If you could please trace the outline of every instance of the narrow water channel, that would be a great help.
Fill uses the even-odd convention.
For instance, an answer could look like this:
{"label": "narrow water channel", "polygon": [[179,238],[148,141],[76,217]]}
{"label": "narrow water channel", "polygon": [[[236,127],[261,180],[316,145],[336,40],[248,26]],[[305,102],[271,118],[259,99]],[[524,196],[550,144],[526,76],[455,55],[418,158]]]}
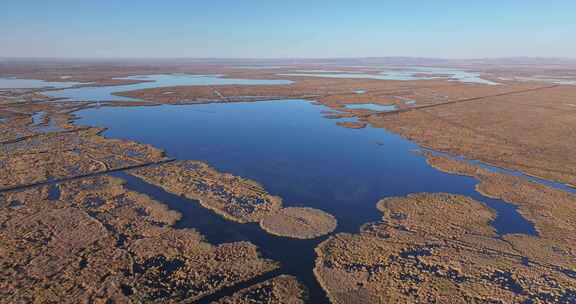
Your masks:
{"label": "narrow water channel", "polygon": [[63,98],[72,100],[89,101],[138,101],[139,99],[114,95],[114,93],[119,92],[165,87],[186,86],[226,85],[277,85],[290,84],[293,82],[288,80],[250,79],[244,79],[226,78],[222,75],[202,75],[180,74],[160,74],[156,75],[150,75],[134,76],[114,78],[120,80],[129,80],[144,81],[140,83],[124,85],[68,88],[64,89],[44,92],[44,94],[54,98]]}

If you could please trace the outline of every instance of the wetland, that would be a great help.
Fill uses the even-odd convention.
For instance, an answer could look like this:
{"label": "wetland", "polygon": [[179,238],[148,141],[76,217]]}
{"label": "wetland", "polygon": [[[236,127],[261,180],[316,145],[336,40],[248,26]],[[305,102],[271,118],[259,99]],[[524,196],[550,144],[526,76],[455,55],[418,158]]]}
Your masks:
{"label": "wetland", "polygon": [[[153,88],[184,86],[199,86],[222,85],[273,85],[290,84],[292,81],[282,80],[264,80],[226,78],[219,75],[201,75],[179,74],[159,74],[157,75],[144,75],[113,78],[117,80],[125,80],[139,82],[134,84],[110,86],[71,88],[51,91],[46,93],[49,96],[55,98],[62,98],[75,100],[92,101],[138,101],[138,99],[116,95],[115,93]],[[47,85],[53,85],[49,81]]]}
{"label": "wetland", "polygon": [[[219,303],[369,303],[434,301],[537,302],[571,303],[576,299],[573,208],[575,201],[571,172],[555,170],[542,160],[535,175],[532,167],[522,166],[537,156],[526,154],[512,166],[505,160],[516,152],[490,159],[491,148],[513,146],[517,149],[530,149],[530,142],[512,143],[502,135],[479,151],[483,142],[442,119],[434,120],[429,113],[456,120],[467,113],[459,104],[443,106],[442,98],[473,99],[488,93],[515,103],[517,98],[498,96],[509,89],[474,81],[480,74],[458,70],[422,67],[395,71],[395,79],[362,79],[364,71],[351,71],[327,80],[291,78],[289,71],[234,68],[227,76],[219,68],[196,74],[133,72],[131,76],[112,75],[97,86],[73,76],[63,90],[44,80],[41,87],[9,89],[2,111],[0,217],[3,227],[0,238],[6,249],[3,258],[3,275],[13,282],[3,282],[11,301],[54,300],[73,294],[69,301],[92,300]],[[338,70],[299,69],[300,73],[328,75]],[[179,104],[178,99],[198,93],[198,104]],[[563,103],[572,91],[554,88]],[[514,118],[504,131],[516,129],[521,121]],[[104,85],[113,79],[137,83]],[[105,277],[100,287],[82,288]],[[51,102],[29,101],[43,96]],[[40,281],[46,286],[42,291],[34,283]],[[561,155],[566,144],[555,150]]]}

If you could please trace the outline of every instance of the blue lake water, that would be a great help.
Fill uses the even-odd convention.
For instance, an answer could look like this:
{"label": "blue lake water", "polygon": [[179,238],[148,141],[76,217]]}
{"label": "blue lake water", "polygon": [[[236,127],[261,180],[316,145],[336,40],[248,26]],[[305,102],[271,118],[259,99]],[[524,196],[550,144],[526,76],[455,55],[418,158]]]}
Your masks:
{"label": "blue lake water", "polygon": [[46,112],[44,112],[40,111],[42,112],[37,112],[33,114],[31,118],[32,118],[32,124],[34,125],[38,125],[42,123],[43,123],[44,119],[45,115],[46,117]]}
{"label": "blue lake water", "polygon": [[[337,232],[358,232],[361,225],[381,219],[381,214],[376,208],[377,201],[383,197],[402,196],[416,192],[446,192],[470,196],[495,209],[499,215],[492,224],[500,234],[513,233],[536,234],[533,225],[520,216],[513,205],[484,197],[475,191],[476,179],[443,173],[429,166],[421,155],[413,152],[420,147],[385,130],[368,127],[364,129],[350,129],[336,126],[337,120],[323,118],[322,112],[329,109],[300,99],[267,102],[140,107],[104,107],[78,111],[78,124],[109,127],[104,136],[134,140],[166,149],[168,155],[180,159],[204,160],[219,170],[256,180],[271,193],[282,197],[286,206],[307,206],[321,209],[334,215],[338,220]],[[325,237],[312,240],[294,240],[265,234],[256,224],[239,224],[228,221],[201,206],[196,202],[171,194],[124,173],[116,174],[128,180],[128,188],[148,194],[185,214],[176,227],[189,227],[197,229],[211,242],[217,243],[241,240],[251,241],[260,247],[264,255],[282,263],[281,272],[295,275],[310,288],[311,303],[325,303],[327,298],[313,276],[315,254],[314,249]]]}
{"label": "blue lake water", "polygon": [[224,78],[220,75],[201,75],[179,74],[159,74],[157,75],[148,75],[117,78],[115,79],[132,80],[141,80],[148,81],[136,84],[112,86],[72,88],[68,89],[45,92],[46,95],[56,98],[65,98],[73,100],[90,101],[138,101],[138,99],[112,95],[112,93],[160,87],[185,86],[225,85],[280,85],[291,84],[293,81],[285,80],[245,79]]}
{"label": "blue lake water", "polygon": [[363,72],[359,71],[350,71],[334,70],[312,69],[308,69],[304,70],[295,70],[292,72],[299,73],[343,73],[343,72],[351,74],[355,74],[359,73],[360,74],[364,74]]}
{"label": "blue lake water", "polygon": [[368,79],[387,80],[409,81],[418,80],[447,79],[451,81],[456,81],[466,83],[473,83],[489,85],[497,85],[498,83],[481,78],[480,73],[458,69],[430,67],[408,67],[404,68],[386,69],[382,72],[373,74],[366,73],[336,72],[325,72],[321,73],[315,72],[302,72],[278,74],[282,76],[304,76],[315,77],[338,78]]}
{"label": "blue lake water", "polygon": [[461,156],[456,156],[432,150],[424,149],[426,151],[435,155],[438,155],[458,160],[467,162],[473,165],[481,167],[489,171],[497,173],[501,173],[509,175],[521,177],[529,180],[530,181],[566,192],[576,194],[576,189],[566,184],[558,182],[547,180],[537,177],[528,175],[520,171],[503,168],[498,167],[487,164],[477,160],[470,160],[465,158]]}
{"label": "blue lake water", "polygon": [[55,88],[61,88],[68,87],[79,84],[75,82],[53,82],[41,80],[30,79],[8,78],[0,78],[0,89],[13,89],[36,88],[46,88],[50,87]]}
{"label": "blue lake water", "polygon": [[[337,126],[336,120],[323,118],[321,112],[329,108],[300,100],[269,101],[271,102],[142,107],[109,107],[84,110],[77,113],[80,117],[76,123],[110,128],[104,134],[109,137],[129,139],[166,149],[168,155],[180,159],[204,160],[220,170],[253,179],[261,183],[272,193],[283,197],[287,205],[300,205],[316,207],[336,215],[340,222],[339,227],[347,231],[357,231],[358,227],[368,219],[375,219],[379,217],[374,206],[381,197],[403,195],[415,192],[447,192],[468,195],[483,201],[489,201],[474,190],[476,181],[471,178],[443,173],[429,166],[421,155],[410,152],[420,148],[415,144],[385,130],[368,127],[364,129],[350,129]],[[504,222],[505,213],[493,225],[502,233],[531,231],[528,224],[517,214],[510,214]],[[502,203],[499,207],[512,205]]]}
{"label": "blue lake water", "polygon": [[397,109],[396,105],[390,104],[391,105],[386,105],[369,103],[365,103],[363,104],[347,104],[345,107],[349,109],[354,109],[369,110],[373,111],[386,112],[393,111]]}
{"label": "blue lake water", "polygon": [[32,129],[38,132],[43,133],[62,131],[63,129],[57,125],[55,121],[53,119],[49,119],[45,123],[45,118],[47,114],[46,112],[40,111],[41,112],[37,112],[32,115]]}
{"label": "blue lake water", "polygon": [[554,78],[554,77],[539,76],[536,76],[532,77],[523,77],[503,78],[500,79],[504,80],[515,80],[525,82],[540,82],[553,84],[566,85],[576,85],[576,77],[558,77]]}

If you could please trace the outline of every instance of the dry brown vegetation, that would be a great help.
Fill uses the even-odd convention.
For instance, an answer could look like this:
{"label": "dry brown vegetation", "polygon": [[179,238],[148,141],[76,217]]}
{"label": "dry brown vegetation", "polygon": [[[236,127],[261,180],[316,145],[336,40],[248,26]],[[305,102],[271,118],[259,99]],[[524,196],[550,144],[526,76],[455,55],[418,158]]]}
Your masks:
{"label": "dry brown vegetation", "polygon": [[372,115],[366,119],[371,125],[388,129],[412,140],[423,146],[457,155],[463,155],[470,159],[475,159],[501,167],[516,169],[537,176],[570,184],[576,184],[576,160],[573,156],[576,145],[576,112],[576,108],[572,105],[576,96],[576,86],[560,86],[534,91],[476,100],[393,114]]}
{"label": "dry brown vegetation", "polygon": [[477,191],[489,197],[496,198],[517,205],[520,214],[533,223],[541,238],[536,238],[520,235],[503,236],[518,249],[524,251],[529,251],[533,254],[540,255],[542,259],[551,259],[558,265],[568,269],[575,269],[576,263],[576,196],[572,194],[530,181],[524,178],[493,172],[469,164],[463,161],[456,160],[441,156],[427,155],[428,161],[431,165],[440,170],[450,173],[470,176],[479,180]]}
{"label": "dry brown vegetation", "polygon": [[301,304],[306,303],[306,289],[295,277],[287,275],[281,275],[274,278],[242,290],[229,297],[224,298],[215,303],[222,304],[244,304],[255,303],[278,304]]}
{"label": "dry brown vegetation", "polygon": [[108,177],[97,177],[59,184],[61,195],[57,198],[49,198],[48,187],[36,187],[29,190],[0,193],[0,249],[1,274],[0,279],[0,302],[7,303],[33,302],[38,303],[77,303],[81,302],[104,303],[111,301],[119,303],[159,301],[173,303],[185,300],[192,301],[227,286],[249,279],[277,268],[277,263],[260,258],[256,246],[245,242],[227,243],[216,246],[206,243],[196,231],[184,229],[177,230],[170,227],[181,217],[178,213],[167,209],[162,203],[153,200],[144,195],[126,190],[119,179]]}
{"label": "dry brown vegetation", "polygon": [[100,129],[90,128],[67,132],[34,134],[15,140],[4,142],[0,147],[0,163],[4,169],[0,173],[0,187],[4,188],[37,183],[46,181],[50,179],[55,179],[79,176],[150,163],[158,162],[165,159],[163,152],[150,146],[122,140],[112,139],[107,139],[98,135]]}
{"label": "dry brown vegetation", "polygon": [[336,219],[323,211],[311,208],[282,208],[282,198],[268,194],[262,186],[254,181],[215,170],[205,163],[198,161],[179,161],[161,165],[132,170],[131,174],[135,175],[152,184],[159,186],[172,193],[199,201],[201,205],[216,212],[227,219],[242,223],[255,222],[260,222],[260,226],[269,233],[282,236],[305,239],[314,238],[328,233],[336,229]]}
{"label": "dry brown vegetation", "polygon": [[[73,116],[69,113],[87,106],[83,103],[61,103],[24,103],[2,108],[0,112],[4,119],[0,124],[0,189],[14,188],[45,182],[49,180],[71,178],[105,172],[118,169],[155,163],[167,160],[162,150],[146,145],[119,139],[109,139],[99,135],[103,129],[77,126],[70,123]],[[35,122],[32,115],[39,115],[41,119]]]}
{"label": "dry brown vegetation", "polygon": [[[194,230],[172,228],[182,216],[148,197],[125,189],[120,179],[91,174],[166,160],[158,148],[127,141],[108,139],[99,135],[100,129],[72,125],[70,112],[95,105],[81,102],[55,102],[41,93],[46,89],[0,90],[0,189],[18,188],[0,193],[0,303],[42,303],[173,302],[192,301],[277,268],[276,262],[261,258],[255,245],[245,242],[210,245]],[[576,216],[573,195],[516,177],[491,172],[448,158],[428,155],[429,164],[446,172],[474,177],[479,180],[478,192],[518,205],[519,212],[534,224],[540,236],[514,235],[498,236],[490,225],[495,216],[494,211],[467,197],[448,194],[412,194],[406,197],[382,199],[377,208],[384,214],[381,222],[366,224],[359,234],[336,234],[317,247],[316,275],[334,303],[515,303],[576,303]],[[394,81],[277,76],[308,65],[274,69],[232,69],[220,64],[145,63],[119,64],[0,64],[1,74],[57,81],[93,82],[91,86],[135,83],[112,78],[134,75],[185,72],[200,74],[224,74],[228,77],[258,79],[292,79],[294,84],[274,86],[197,86],[148,89],[117,94],[166,104],[245,101],[300,98],[316,101],[331,108],[324,116],[332,119],[358,117],[358,123],[337,122],[344,127],[374,126],[388,129],[429,148],[546,178],[576,185],[576,160],[573,156],[576,145],[576,87],[506,81],[500,87],[443,81]],[[336,226],[334,218],[317,210],[292,213],[293,208],[282,209],[282,199],[270,195],[256,182],[216,171],[203,162],[186,161],[133,170],[134,174],[169,191],[194,199],[223,216],[239,222],[260,222],[263,229],[278,235],[307,238],[330,233]],[[293,277],[279,276],[239,291],[221,303],[303,303],[306,296],[302,285]],[[382,113],[345,109],[346,103],[396,104],[398,112]],[[539,70],[491,66],[491,80],[500,75],[535,75]],[[32,124],[32,114],[41,111],[48,113],[40,125],[55,123],[61,131],[44,133]],[[51,186],[17,187],[72,177],[77,179]],[[562,64],[549,67],[552,74],[562,75],[569,69]],[[147,102],[117,103],[108,106],[139,106]],[[51,197],[51,187],[59,187],[60,196]],[[372,72],[362,68],[342,68],[353,71]],[[404,104],[407,99],[416,101],[415,105]]]}
{"label": "dry brown vegetation", "polygon": [[[266,74],[256,73],[238,75],[237,71],[228,77],[239,77],[265,79],[287,79],[295,82],[289,85],[224,85],[202,86],[185,86],[152,88],[118,93],[119,96],[138,98],[149,101],[171,104],[185,103],[226,102],[296,98],[314,100],[326,105],[339,108],[346,104],[365,103],[371,103],[387,105],[394,104],[402,108],[408,107],[403,103],[407,99],[415,99],[420,104],[431,104],[453,100],[498,94],[512,91],[533,88],[541,86],[537,84],[512,84],[505,86],[491,86],[432,80],[408,81],[397,81],[365,79],[358,79],[276,76],[282,71],[272,71]],[[367,91],[362,94],[355,93],[359,88]]]}
{"label": "dry brown vegetation", "polygon": [[226,173],[221,173],[202,162],[196,161],[179,161],[174,163],[134,170],[130,172],[150,183],[159,186],[173,193],[197,200],[204,206],[231,220],[243,223],[250,222],[257,222],[272,212],[280,209],[282,204],[281,198],[270,195],[256,182]]}
{"label": "dry brown vegetation", "polygon": [[305,239],[312,239],[332,232],[337,227],[337,220],[331,215],[323,211],[314,208],[294,207],[283,208],[263,218],[260,222],[260,226],[269,233],[276,235],[294,238]]}
{"label": "dry brown vegetation", "polygon": [[542,243],[536,238],[523,237],[523,246],[519,247],[508,239],[499,239],[490,224],[495,216],[493,211],[477,201],[459,195],[421,193],[402,197],[382,199],[377,208],[383,212],[383,221],[364,226],[360,234],[338,234],[324,242],[316,249],[318,256],[315,269],[316,276],[328,293],[333,303],[516,303],[524,302],[570,303],[576,300],[576,278],[572,269],[564,268],[569,260],[574,265],[575,254],[566,252],[568,256],[552,258],[541,254],[547,250],[539,248]]}

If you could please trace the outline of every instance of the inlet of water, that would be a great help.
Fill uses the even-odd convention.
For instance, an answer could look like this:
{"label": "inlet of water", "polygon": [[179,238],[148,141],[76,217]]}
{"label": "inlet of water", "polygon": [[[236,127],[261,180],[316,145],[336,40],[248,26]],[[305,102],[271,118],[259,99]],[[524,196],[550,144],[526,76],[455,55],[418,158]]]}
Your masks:
{"label": "inlet of water", "polygon": [[278,75],[285,76],[301,76],[314,77],[337,78],[366,79],[388,80],[407,81],[423,80],[444,79],[465,83],[472,83],[490,85],[498,85],[498,83],[485,79],[481,78],[480,73],[465,70],[450,68],[426,67],[405,67],[401,68],[385,68],[381,73],[368,73],[346,72],[306,72],[284,73]]}
{"label": "inlet of water", "polygon": [[[446,192],[469,196],[496,210],[497,216],[492,224],[499,234],[518,233],[536,235],[533,225],[518,213],[515,206],[499,200],[486,198],[475,191],[477,181],[472,178],[444,173],[429,166],[422,155],[412,152],[419,149],[417,145],[385,130],[368,127],[364,129],[350,129],[336,126],[337,120],[323,118],[322,113],[328,108],[302,100],[283,100],[266,102],[143,107],[108,107],[79,111],[78,124],[109,127],[104,136],[134,140],[166,149],[168,155],[180,159],[202,160],[222,171],[259,181],[271,194],[282,196],[285,206],[305,206],[317,208],[333,214],[338,220],[337,232],[357,233],[362,224],[379,220],[381,216],[375,205],[379,199],[392,196],[403,196],[416,192]],[[247,240],[259,246],[265,256],[283,263],[281,272],[295,275],[311,289],[312,303],[324,303],[326,299],[313,274],[315,254],[314,248],[326,237],[312,240],[295,240],[268,235],[255,224],[235,224],[201,207],[197,202],[173,195],[133,177],[124,175],[119,176],[128,181],[128,187],[164,202],[185,215],[177,227],[191,227],[199,230],[211,242],[218,243],[242,240]]]}
{"label": "inlet of water", "polygon": [[48,81],[33,79],[8,78],[7,78],[0,78],[0,89],[21,89],[44,88],[60,88],[69,87],[80,83],[74,82],[60,82]]}
{"label": "inlet of water", "polygon": [[386,112],[393,111],[397,109],[396,105],[392,104],[386,105],[370,103],[365,103],[361,104],[347,104],[345,107],[349,109],[355,109],[368,110],[380,112]]}
{"label": "inlet of water", "polygon": [[157,75],[129,76],[130,77],[115,78],[122,80],[135,80],[146,81],[137,84],[110,86],[72,88],[61,90],[43,92],[47,95],[54,98],[64,98],[72,100],[91,101],[138,101],[139,99],[132,98],[114,95],[114,93],[152,88],[180,86],[195,86],[218,85],[281,85],[293,83],[288,80],[247,79],[243,79],[225,78],[220,75],[201,75],[179,74],[159,74]]}

